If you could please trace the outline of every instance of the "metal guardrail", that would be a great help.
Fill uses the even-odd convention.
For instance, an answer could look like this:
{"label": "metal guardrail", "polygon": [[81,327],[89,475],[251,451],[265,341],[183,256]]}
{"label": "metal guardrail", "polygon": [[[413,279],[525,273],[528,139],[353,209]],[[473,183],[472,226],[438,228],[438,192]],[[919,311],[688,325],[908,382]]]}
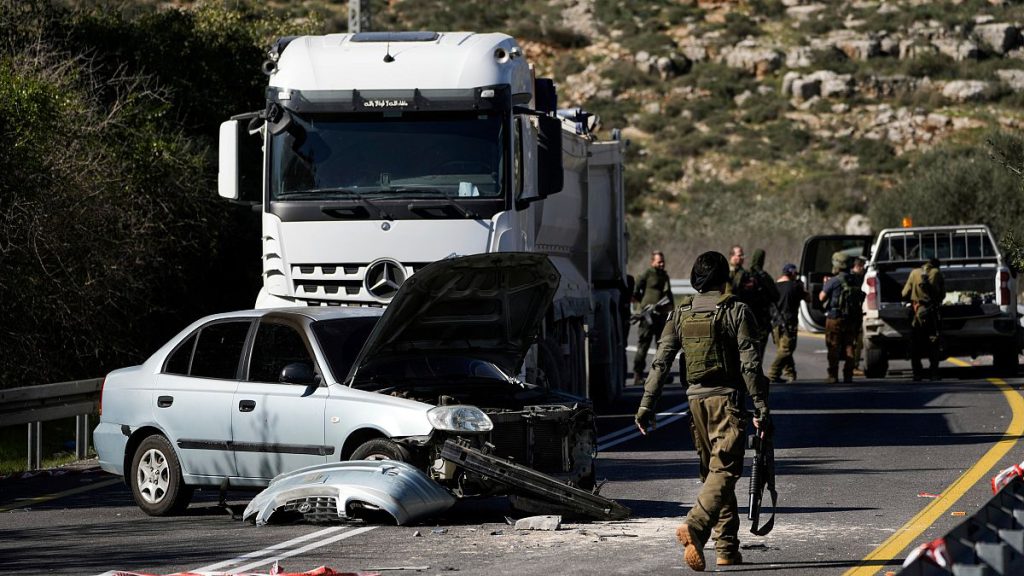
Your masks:
{"label": "metal guardrail", "polygon": [[42,453],[42,422],[75,416],[76,420],[76,456],[81,459],[86,457],[90,441],[90,416],[98,409],[103,379],[98,378],[0,390],[0,426],[28,425],[28,469],[33,470],[41,467]]}

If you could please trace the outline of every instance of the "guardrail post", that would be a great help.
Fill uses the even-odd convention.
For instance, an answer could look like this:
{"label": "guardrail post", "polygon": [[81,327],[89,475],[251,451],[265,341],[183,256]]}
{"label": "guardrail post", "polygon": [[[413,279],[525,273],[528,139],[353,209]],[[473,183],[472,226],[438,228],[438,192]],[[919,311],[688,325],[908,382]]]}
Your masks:
{"label": "guardrail post", "polygon": [[76,458],[81,461],[87,457],[89,445],[89,427],[90,415],[86,414],[81,414],[76,416]]}
{"label": "guardrail post", "polygon": [[41,439],[42,433],[41,422],[32,422],[28,424],[28,452],[27,469],[30,471],[41,468],[41,464],[42,444]]}

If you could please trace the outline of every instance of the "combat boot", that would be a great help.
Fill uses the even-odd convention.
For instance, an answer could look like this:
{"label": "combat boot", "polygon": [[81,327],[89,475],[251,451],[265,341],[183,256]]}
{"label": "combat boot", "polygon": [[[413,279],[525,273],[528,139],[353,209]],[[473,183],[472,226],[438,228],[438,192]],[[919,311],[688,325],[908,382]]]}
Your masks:
{"label": "combat boot", "polygon": [[716,563],[717,566],[726,566],[739,565],[743,564],[742,554],[738,551],[731,553],[721,553],[717,554]]}
{"label": "combat boot", "polygon": [[678,527],[676,533],[678,541],[684,545],[684,559],[687,565],[694,571],[705,571],[706,565],[703,549],[703,543],[697,540],[692,534],[690,527],[684,523]]}
{"label": "combat boot", "polygon": [[634,385],[638,387],[643,387],[645,384],[645,379],[642,374],[643,373],[637,373],[634,378]]}

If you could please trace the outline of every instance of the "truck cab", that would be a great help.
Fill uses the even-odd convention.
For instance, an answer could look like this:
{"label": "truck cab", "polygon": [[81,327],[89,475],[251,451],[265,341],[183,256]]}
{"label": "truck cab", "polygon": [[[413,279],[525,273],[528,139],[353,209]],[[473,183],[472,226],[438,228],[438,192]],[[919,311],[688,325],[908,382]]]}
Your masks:
{"label": "truck cab", "polygon": [[261,212],[263,285],[255,306],[387,306],[403,282],[429,263],[454,256],[494,252],[532,252],[548,255],[562,279],[534,350],[528,357],[524,376],[555,388],[605,401],[615,396],[625,378],[626,257],[621,141],[598,142],[592,131],[594,118],[581,111],[558,111],[554,82],[536,78],[517,41],[506,34],[461,32],[370,32],[282,38],[271,48],[262,69],[268,76],[265,110],[236,116],[221,125],[219,192],[224,199],[249,201]]}

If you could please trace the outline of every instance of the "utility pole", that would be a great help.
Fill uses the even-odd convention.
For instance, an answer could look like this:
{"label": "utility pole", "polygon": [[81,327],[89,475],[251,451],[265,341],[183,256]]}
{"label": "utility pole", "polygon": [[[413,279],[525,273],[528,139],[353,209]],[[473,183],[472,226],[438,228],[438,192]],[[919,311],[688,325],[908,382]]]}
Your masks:
{"label": "utility pole", "polygon": [[349,33],[368,32],[371,28],[370,22],[371,18],[370,4],[370,0],[349,0],[349,6],[348,29]]}

